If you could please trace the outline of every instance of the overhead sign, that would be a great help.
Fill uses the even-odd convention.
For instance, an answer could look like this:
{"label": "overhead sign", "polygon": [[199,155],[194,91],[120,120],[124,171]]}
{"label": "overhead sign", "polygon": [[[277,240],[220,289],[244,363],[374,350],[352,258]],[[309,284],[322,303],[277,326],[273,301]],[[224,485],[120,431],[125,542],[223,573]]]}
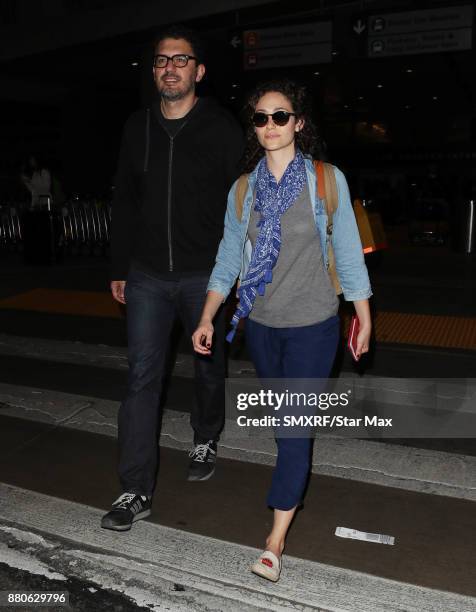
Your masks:
{"label": "overhead sign", "polygon": [[266,68],[311,64],[328,63],[332,61],[332,22],[317,22],[306,24],[254,30],[248,30],[243,33],[244,59],[244,68],[248,70]]}
{"label": "overhead sign", "polygon": [[366,29],[366,24],[363,20],[359,18],[353,25],[353,30],[356,34],[360,36]]}
{"label": "overhead sign", "polygon": [[443,8],[398,13],[375,15],[368,17],[368,57],[384,57],[402,55],[470,50],[472,45],[473,5]]}
{"label": "overhead sign", "polygon": [[230,41],[230,45],[234,47],[235,49],[238,47],[242,44],[241,38],[235,34]]}

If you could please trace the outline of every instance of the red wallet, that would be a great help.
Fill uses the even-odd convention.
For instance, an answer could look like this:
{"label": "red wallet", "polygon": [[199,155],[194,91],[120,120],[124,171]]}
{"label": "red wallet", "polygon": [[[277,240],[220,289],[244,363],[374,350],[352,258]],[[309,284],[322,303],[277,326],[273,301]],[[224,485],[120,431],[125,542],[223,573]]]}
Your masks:
{"label": "red wallet", "polygon": [[360,329],[359,320],[357,316],[353,314],[350,324],[348,337],[347,346],[354,360],[358,362],[359,358],[356,353],[357,345],[357,337]]}

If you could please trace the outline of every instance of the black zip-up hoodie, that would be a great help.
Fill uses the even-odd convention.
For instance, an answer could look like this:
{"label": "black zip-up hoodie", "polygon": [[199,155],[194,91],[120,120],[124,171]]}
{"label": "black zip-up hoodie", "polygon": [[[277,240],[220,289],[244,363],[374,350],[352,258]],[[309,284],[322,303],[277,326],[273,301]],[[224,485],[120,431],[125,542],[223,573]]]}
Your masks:
{"label": "black zip-up hoodie", "polygon": [[112,280],[126,280],[131,261],[157,275],[174,277],[210,273],[223,232],[227,193],[238,174],[239,161],[243,153],[244,139],[240,126],[230,113],[210,98],[199,98],[196,104],[186,116],[178,132],[173,137],[169,136],[158,104],[134,113],[128,120],[124,128],[118,166],[112,212],[112,234],[111,238]]}

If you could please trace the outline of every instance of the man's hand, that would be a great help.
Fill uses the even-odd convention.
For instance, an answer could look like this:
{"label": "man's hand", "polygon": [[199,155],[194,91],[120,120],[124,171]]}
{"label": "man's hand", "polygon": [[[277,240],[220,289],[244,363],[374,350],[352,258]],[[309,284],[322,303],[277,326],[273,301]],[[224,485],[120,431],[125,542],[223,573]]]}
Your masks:
{"label": "man's hand", "polygon": [[111,281],[110,285],[113,298],[121,304],[125,304],[124,292],[126,284],[126,281]]}

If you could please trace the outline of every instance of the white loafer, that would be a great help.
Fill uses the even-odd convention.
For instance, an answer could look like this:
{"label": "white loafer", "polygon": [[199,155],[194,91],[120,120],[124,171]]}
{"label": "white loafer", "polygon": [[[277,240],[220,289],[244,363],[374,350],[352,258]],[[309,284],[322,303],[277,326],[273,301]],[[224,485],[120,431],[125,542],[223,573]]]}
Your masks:
{"label": "white loafer", "polygon": [[281,559],[278,559],[273,552],[265,550],[251,568],[251,571],[257,575],[276,583],[279,579],[281,570]]}

